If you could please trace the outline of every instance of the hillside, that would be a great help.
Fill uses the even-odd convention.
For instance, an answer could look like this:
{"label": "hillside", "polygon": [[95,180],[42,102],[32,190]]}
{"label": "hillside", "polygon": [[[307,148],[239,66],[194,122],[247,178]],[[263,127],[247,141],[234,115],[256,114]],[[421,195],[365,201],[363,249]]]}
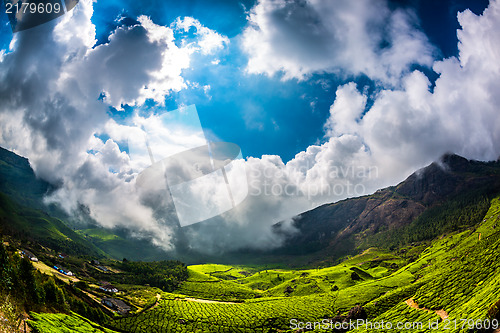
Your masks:
{"label": "hillside", "polygon": [[55,212],[59,216],[64,215],[55,207],[47,207],[43,202],[43,196],[53,189],[51,185],[43,180],[37,179],[29,164],[28,160],[0,147],[0,231],[2,235],[9,235],[26,243],[31,244],[35,247],[46,246],[57,252],[62,252],[70,254],[85,254],[102,257],[106,255],[103,251],[96,247],[79,235],[62,220],[50,214]]}
{"label": "hillside", "polygon": [[33,243],[33,246],[39,247],[40,245],[48,247],[57,252],[62,252],[70,254],[86,254],[100,257],[105,256],[104,252],[85,240],[85,239],[70,228],[62,221],[49,215],[43,211],[29,208],[18,204],[9,199],[6,195],[0,193],[0,231],[2,235],[9,235],[26,243]]}
{"label": "hillside", "polygon": [[[75,314],[32,314],[32,326],[42,332],[85,332],[92,326],[95,332],[119,331],[124,332],[289,332],[343,332],[349,329],[334,329],[353,322],[357,323],[349,331],[374,332],[370,325],[385,323],[381,332],[397,331],[402,332],[491,332],[500,326],[500,197],[492,199],[489,210],[477,226],[466,231],[453,233],[433,242],[412,262],[406,263],[404,257],[374,249],[370,249],[336,266],[306,270],[265,269],[252,267],[209,264],[188,266],[189,277],[172,293],[121,285],[124,292],[119,296],[130,304],[134,304],[143,309],[126,316],[112,316],[100,321],[105,328]],[[400,253],[412,251],[414,247],[410,246]]]}
{"label": "hillside", "polygon": [[[343,323],[356,322],[358,326],[349,331],[373,332],[368,323],[384,323],[385,330],[375,331],[422,332],[490,332],[499,327],[500,312],[500,209],[500,196],[492,200],[489,210],[477,226],[466,231],[453,233],[433,242],[414,261],[407,263],[403,257],[372,248],[336,266],[305,270],[265,269],[252,267],[211,264],[188,266],[189,277],[173,293],[135,289],[128,287],[121,297],[131,304],[144,297],[149,298],[144,308],[132,315],[112,317],[102,323],[106,328],[124,332],[302,332],[338,332],[347,330],[331,330]],[[32,325],[45,328],[40,332],[59,332],[59,325],[80,320],[76,316],[36,314]],[[412,251],[414,247],[408,246],[401,253]]]}
{"label": "hillside", "polygon": [[36,177],[27,159],[5,149],[0,147],[0,191],[7,195],[16,202],[22,205],[40,209],[45,207],[42,201],[43,195],[47,194],[52,188],[50,184]]}
{"label": "hillside", "polygon": [[[207,261],[244,264],[271,264],[285,266],[305,266],[330,265],[347,256],[356,254],[371,247],[393,250],[409,244],[427,242],[444,233],[461,230],[478,223],[489,207],[489,200],[500,191],[500,162],[481,162],[469,160],[456,155],[444,155],[441,160],[415,172],[398,185],[382,189],[371,195],[347,199],[336,203],[324,205],[295,217],[294,225],[300,231],[288,239],[281,248],[268,252],[246,250],[214,256],[185,250],[181,253],[166,253],[154,246],[146,239],[133,239],[127,230],[101,228],[88,215],[86,224],[67,224],[71,219],[55,206],[47,207],[43,204],[43,195],[54,189],[52,185],[36,178],[27,159],[1,148],[0,153],[0,191],[7,195],[2,197],[0,209],[8,211],[2,216],[15,215],[16,226],[10,229],[4,217],[2,224],[5,231],[17,230],[28,234],[26,211],[30,211],[30,219],[40,224],[40,228],[31,230],[33,235],[53,241],[59,237],[56,232],[51,239],[48,230],[57,230],[70,239],[78,239],[77,243],[86,243],[93,253],[106,253],[116,259],[128,258],[134,260],[160,260],[167,256],[193,263]],[[281,224],[274,225],[274,231],[279,233]],[[52,227],[43,227],[48,222]],[[24,210],[22,214],[18,214],[19,210]]]}
{"label": "hillside", "polygon": [[[489,200],[500,191],[500,162],[481,162],[469,160],[456,155],[444,155],[441,160],[415,172],[398,185],[379,190],[371,195],[344,200],[336,203],[324,205],[299,215],[294,220],[294,225],[300,231],[293,237],[289,238],[284,246],[273,253],[285,260],[290,256],[302,256],[301,263],[335,262],[340,258],[374,246],[393,249],[416,242],[428,241],[444,233],[460,230],[479,223],[489,207]],[[281,224],[277,224],[274,229],[279,232]]]}
{"label": "hillside", "polygon": [[146,239],[140,240],[130,238],[126,230],[111,230],[100,228],[89,216],[85,216],[85,208],[80,215],[86,221],[82,223],[76,223],[56,205],[46,206],[43,201],[44,196],[57,188],[41,179],[37,178],[27,159],[0,147],[0,232],[5,235],[11,235],[16,238],[46,246],[56,251],[72,254],[85,254],[102,257],[110,256],[116,259],[127,258],[133,260],[160,260],[165,258],[165,252],[154,246]]}

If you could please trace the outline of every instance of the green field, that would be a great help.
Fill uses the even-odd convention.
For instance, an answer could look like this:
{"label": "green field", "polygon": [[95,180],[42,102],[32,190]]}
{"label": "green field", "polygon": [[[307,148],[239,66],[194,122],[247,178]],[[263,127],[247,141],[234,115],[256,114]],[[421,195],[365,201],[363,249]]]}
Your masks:
{"label": "green field", "polygon": [[[489,182],[483,179],[496,169],[483,166],[478,174],[472,172],[460,178],[466,183],[470,176],[479,184],[475,191],[456,190],[452,197],[442,197],[443,201],[436,201],[421,215],[398,228],[384,228],[372,234],[362,232],[344,240],[353,246],[352,251],[337,253],[321,252],[313,257],[295,257],[255,260],[262,266],[246,266],[236,260],[231,264],[228,258],[224,263],[204,263],[188,266],[179,261],[168,260],[164,252],[143,240],[132,240],[124,230],[109,230],[89,225],[86,229],[75,231],[62,220],[51,216],[33,204],[46,185],[33,181],[25,193],[15,195],[16,184],[6,181],[4,193],[0,193],[0,225],[3,243],[0,249],[0,299],[5,301],[0,316],[9,317],[0,324],[13,328],[26,312],[30,314],[28,322],[34,332],[47,333],[72,332],[93,332],[97,333],[128,332],[139,333],[162,332],[292,332],[301,326],[291,324],[301,322],[337,324],[365,318],[371,323],[386,323],[385,327],[374,328],[361,325],[353,331],[364,332],[484,332],[500,319],[500,196],[491,200],[494,192],[488,192]],[[0,163],[0,171],[27,180],[33,178],[26,160],[17,163],[24,167],[9,171],[9,165]],[[101,305],[102,297],[113,297],[130,305],[129,313]],[[51,267],[57,264],[69,269],[77,275],[62,281]],[[18,255],[23,247],[33,252],[41,259],[35,266]],[[98,287],[107,283],[113,284],[120,292],[108,294]],[[316,325],[305,331],[332,332],[327,327]],[[399,324],[410,325],[396,330]],[[65,251],[69,256],[58,256]]]}
{"label": "green field", "polygon": [[39,332],[62,333],[116,333],[116,331],[108,329],[96,324],[77,314],[73,313],[69,315],[63,314],[52,314],[46,313],[42,314],[36,313],[31,313],[32,321],[30,321],[30,325],[34,330]]}
{"label": "green field", "polygon": [[[475,324],[499,317],[500,301],[500,198],[492,200],[491,206],[482,223],[475,228],[443,236],[422,251],[417,244],[405,248],[404,253],[421,251],[416,261],[407,263],[398,255],[372,248],[335,266],[305,270],[259,269],[249,267],[211,264],[188,266],[188,277],[172,294],[148,287],[129,286],[122,298],[141,308],[136,314],[122,317],[116,316],[104,323],[108,328],[126,332],[292,332],[291,321],[320,322],[325,319],[343,320],[356,305],[362,305],[369,321],[390,323],[395,327],[400,323],[413,324],[421,323],[425,326],[399,331],[416,332],[433,332],[426,325],[433,322],[443,330],[445,325],[449,326],[447,332],[463,332],[478,331],[475,327],[455,327],[451,324],[465,318],[475,320]],[[47,314],[33,314],[31,326],[42,332],[111,332],[77,315]],[[356,331],[370,332],[374,331],[360,326]],[[382,332],[390,332],[395,330],[376,330]]]}
{"label": "green field", "polygon": [[[166,252],[152,243],[148,237],[137,239],[131,231],[122,227],[107,229],[93,223],[89,206],[80,205],[76,216],[69,216],[57,204],[46,205],[44,198],[57,188],[37,178],[28,160],[0,147],[0,332],[20,333],[27,324],[34,333],[76,333],[265,332],[451,332],[498,332],[500,315],[500,161],[479,162],[452,155],[444,155],[440,163],[434,163],[410,176],[400,184],[382,189],[373,194],[323,205],[302,214],[294,223],[298,232],[290,236],[276,249],[242,250],[215,254],[203,253],[181,246],[188,233],[175,239],[176,250]],[[72,271],[73,277],[56,272],[54,265]],[[358,327],[349,325],[344,329],[331,330],[354,321]],[[277,223],[275,232],[279,232],[283,224]],[[30,251],[39,261],[32,261]]]}
{"label": "green field", "polygon": [[[390,270],[401,265],[402,259],[392,254],[370,249],[333,267],[304,270],[264,270],[245,277],[238,277],[230,281],[214,277],[219,272],[231,273],[242,268],[225,265],[198,265],[189,267],[190,277],[176,292],[186,296],[217,300],[223,300],[233,286],[234,293],[228,298],[239,298],[238,303],[231,304],[220,302],[207,303],[197,299],[188,300],[178,295],[164,294],[156,306],[135,316],[115,320],[110,324],[118,329],[143,332],[270,332],[276,329],[289,330],[291,319],[314,322],[344,314],[357,304],[363,304],[371,322],[391,322],[394,326],[400,323],[438,323],[441,328],[450,321],[466,318],[477,320],[493,319],[499,313],[494,304],[500,299],[500,255],[498,249],[500,245],[500,202],[498,198],[494,200],[480,227],[442,237],[422,252],[418,259],[390,273]],[[446,330],[452,332],[469,331],[469,327]],[[424,326],[421,331],[432,331]],[[449,316],[447,320],[443,320],[443,314]],[[250,299],[252,290],[256,296]],[[370,332],[360,327],[359,331]],[[413,306],[407,304],[411,298]]]}
{"label": "green field", "polygon": [[[401,257],[372,248],[333,267],[301,270],[266,269],[257,271],[249,267],[210,264],[188,266],[189,277],[172,294],[141,287],[131,288],[124,297],[132,303],[140,302],[145,308],[134,315],[114,318],[106,322],[106,327],[127,332],[263,332],[292,331],[291,321],[320,322],[325,319],[346,318],[350,310],[357,305],[363,305],[369,321],[390,323],[395,327],[400,323],[424,326],[400,331],[415,332],[432,332],[427,323],[434,323],[444,330],[444,325],[449,326],[447,332],[462,332],[477,331],[475,325],[471,331],[469,326],[453,328],[451,324],[463,318],[474,319],[475,324],[498,317],[500,294],[500,199],[494,199],[482,223],[477,227],[445,236],[435,241],[420,254],[416,261],[405,264]],[[109,332],[76,315],[57,315],[41,314],[33,316],[34,321],[30,324],[41,332],[65,332],[80,324],[79,332]],[[374,331],[360,326],[356,331],[369,332]],[[328,331],[317,327],[316,332]],[[395,330],[376,330],[384,333]]]}

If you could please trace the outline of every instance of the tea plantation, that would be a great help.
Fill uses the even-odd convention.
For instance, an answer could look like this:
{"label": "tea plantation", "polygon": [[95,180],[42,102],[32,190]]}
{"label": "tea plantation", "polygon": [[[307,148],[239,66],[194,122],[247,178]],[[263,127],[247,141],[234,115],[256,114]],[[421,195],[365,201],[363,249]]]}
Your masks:
{"label": "tea plantation", "polygon": [[[190,268],[190,278],[176,291],[185,296],[164,293],[156,306],[135,316],[117,319],[111,322],[111,327],[132,332],[269,332],[276,330],[290,330],[290,319],[306,322],[313,322],[347,315],[348,311],[358,304],[363,305],[370,322],[391,322],[394,328],[399,323],[420,323],[424,325],[416,331],[432,331],[427,323],[439,323],[442,330],[447,325],[447,332],[468,332],[472,328],[466,325],[462,328],[463,319],[472,319],[478,322],[498,317],[498,308],[495,304],[500,298],[500,202],[498,198],[493,200],[490,208],[482,223],[478,227],[443,237],[435,241],[423,252],[417,260],[389,274],[391,265],[402,261],[395,256],[372,249],[337,266],[319,269],[290,271],[284,270],[264,270],[247,277],[240,277],[234,271],[236,279],[228,280],[214,277],[222,271],[228,274],[233,270],[230,266],[218,267],[207,265]],[[233,300],[239,303],[208,302],[198,299],[189,299],[184,296],[216,300]],[[366,332],[371,330],[360,327],[357,331]],[[472,331],[481,329],[475,324]],[[406,331],[415,331],[416,326]]]}
{"label": "tea plantation", "polygon": [[[119,285],[124,292],[121,298],[136,306],[138,311],[122,316],[114,314],[98,325],[74,313],[64,314],[32,314],[31,328],[37,332],[193,332],[293,332],[292,322],[319,322],[340,323],[355,319],[366,319],[366,324],[385,323],[386,327],[358,326],[354,332],[390,332],[395,330],[405,332],[472,332],[487,331],[497,323],[500,315],[500,198],[495,198],[482,222],[474,227],[442,236],[429,243],[417,243],[391,253],[371,248],[356,256],[348,258],[337,266],[299,270],[294,270],[209,264],[188,266],[187,271],[188,277],[171,292],[145,286]],[[316,326],[309,330],[317,332],[332,332],[331,327]],[[408,252],[419,257],[411,263],[407,258]]]}

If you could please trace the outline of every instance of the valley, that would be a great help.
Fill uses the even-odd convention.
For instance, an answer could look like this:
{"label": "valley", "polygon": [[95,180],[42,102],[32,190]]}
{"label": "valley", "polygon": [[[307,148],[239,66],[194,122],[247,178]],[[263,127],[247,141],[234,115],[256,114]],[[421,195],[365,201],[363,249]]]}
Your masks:
{"label": "valley", "polygon": [[[35,190],[24,189],[18,196],[8,185],[13,168],[29,171],[18,167],[24,161],[6,153],[1,171],[4,186],[0,198],[0,213],[2,233],[0,286],[2,329],[9,332],[24,332],[24,324],[30,332],[299,332],[307,331],[324,332],[372,332],[374,323],[386,323],[376,331],[394,331],[393,327],[408,324],[398,331],[415,332],[415,325],[422,324],[416,331],[477,332],[494,332],[500,321],[500,168],[497,162],[485,163],[466,160],[456,156],[445,157],[449,167],[445,172],[432,165],[396,186],[381,190],[372,195],[323,206],[302,214],[294,223],[303,232],[304,242],[291,237],[283,248],[265,253],[246,252],[238,262],[236,252],[221,260],[187,258],[187,264],[166,253],[163,260],[140,261],[125,257],[135,251],[128,246],[134,242],[109,230],[94,227],[79,229],[64,220],[64,216],[37,205],[41,197],[37,180],[27,177]],[[21,251],[37,257],[36,262],[20,256]],[[23,196],[31,197],[29,202],[19,200]],[[345,326],[353,322],[366,323],[355,326]]]}

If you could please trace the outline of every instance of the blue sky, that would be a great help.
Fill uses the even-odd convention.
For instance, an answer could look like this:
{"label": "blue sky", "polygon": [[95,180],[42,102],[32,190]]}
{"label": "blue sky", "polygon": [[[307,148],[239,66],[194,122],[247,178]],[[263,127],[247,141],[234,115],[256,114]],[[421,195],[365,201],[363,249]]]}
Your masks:
{"label": "blue sky", "polygon": [[[372,92],[379,88],[374,81],[363,75],[351,76],[346,79],[330,74],[317,73],[302,81],[294,80],[281,81],[278,74],[272,77],[260,74],[247,74],[244,70],[249,57],[241,51],[240,39],[247,22],[247,14],[255,1],[222,1],[151,1],[147,3],[134,1],[100,1],[95,4],[92,21],[95,25],[98,43],[106,43],[110,34],[120,25],[137,24],[136,17],[147,14],[158,25],[170,26],[178,17],[190,16],[198,19],[201,24],[230,38],[230,43],[220,54],[220,62],[217,66],[211,65],[212,58],[204,56],[195,57],[190,68],[183,70],[183,77],[188,80],[212,87],[208,96],[200,89],[188,89],[166,96],[167,109],[176,109],[179,104],[196,105],[207,136],[238,143],[242,147],[244,155],[258,157],[264,154],[279,154],[285,162],[312,144],[325,141],[323,125],[329,114],[329,107],[333,103],[337,86],[349,81],[355,81],[362,88],[366,86]],[[455,14],[468,8],[479,15],[487,7],[488,1],[450,1],[395,1],[388,4],[393,7],[411,8],[417,15],[422,29],[438,50],[438,56],[443,58],[458,55],[456,29],[460,28]],[[7,24],[7,17],[2,15],[2,32],[4,49],[10,41],[12,35]],[[433,80],[438,77],[431,69],[419,67]],[[124,118],[123,114],[117,113],[116,119]]]}
{"label": "blue sky", "polygon": [[[198,91],[185,90],[166,98],[171,108],[175,109],[178,103],[196,104],[200,117],[205,128],[224,140],[238,143],[246,156],[258,157],[264,154],[278,154],[286,161],[292,159],[297,153],[318,142],[324,142],[322,126],[329,114],[329,107],[334,101],[336,87],[346,81],[335,76],[318,74],[305,81],[292,80],[284,82],[277,77],[270,77],[263,75],[249,75],[242,72],[248,59],[240,50],[238,38],[247,24],[246,13],[253,5],[255,1],[185,1],[181,2],[153,1],[146,6],[135,1],[112,1],[96,5],[93,21],[96,25],[99,40],[105,41],[111,30],[116,28],[113,21],[117,16],[124,15],[133,19],[141,15],[149,15],[156,24],[169,25],[178,17],[191,16],[197,19],[205,26],[231,38],[231,43],[224,52],[219,66],[210,65],[210,59],[198,58],[191,68],[184,72],[184,77],[192,81],[211,86],[210,99]],[[413,8],[419,17],[423,30],[429,38],[438,48],[442,57],[449,57],[457,54],[457,44],[456,31],[459,27],[455,14],[467,8],[480,15],[489,1],[394,1],[393,6],[398,7],[403,6]],[[361,85],[376,89],[373,82],[362,76],[350,78]],[[432,70],[428,70],[429,76],[435,80]],[[325,89],[325,81],[329,87]],[[311,107],[312,101],[316,106]]]}
{"label": "blue sky", "polygon": [[[232,39],[227,49],[221,52],[220,63],[216,66],[211,64],[211,58],[202,56],[195,58],[191,67],[183,72],[185,79],[204,85],[211,85],[210,99],[199,89],[187,89],[167,97],[167,108],[176,109],[179,103],[196,105],[208,138],[216,137],[222,140],[239,143],[245,156],[260,156],[264,154],[279,154],[286,160],[290,159],[298,152],[322,139],[323,134],[322,125],[327,117],[329,105],[333,102],[336,78],[319,76],[303,82],[291,81],[284,82],[262,75],[251,75],[244,73],[247,60],[240,48],[238,39],[246,24],[246,13],[254,2],[218,1],[211,3],[200,1],[186,1],[179,5],[166,2],[153,3],[148,7],[138,6],[137,2],[111,2],[101,7],[97,5],[93,20],[97,27],[98,39],[105,42],[110,32],[116,28],[113,20],[120,15],[135,18],[141,15],[149,15],[156,24],[169,25],[178,17],[191,16],[197,19],[206,26]],[[329,90],[325,90],[319,80],[326,82],[334,82]],[[312,101],[316,104],[314,110],[311,106]]]}
{"label": "blue sky", "polygon": [[[134,161],[127,144],[140,137],[153,132],[159,142],[170,142],[154,151],[177,151],[201,145],[208,139],[232,142],[241,146],[247,177],[248,196],[232,213],[211,222],[225,226],[226,233],[212,232],[208,223],[183,231],[191,246],[204,248],[277,247],[282,239],[272,232],[271,225],[322,204],[369,193],[404,180],[408,175],[450,151],[471,159],[494,160],[500,156],[500,58],[500,1],[335,0],[183,1],[81,1],[71,12],[51,22],[13,34],[4,13],[0,18],[0,145],[28,158],[38,176],[61,186],[46,201],[60,204],[70,215],[83,204],[88,207],[92,218],[105,227],[124,227],[151,238],[154,243],[167,249],[173,247],[179,227],[168,209],[158,210],[158,203],[136,190],[135,181],[149,159]],[[196,105],[204,134],[163,127],[161,114],[191,104]],[[217,199],[217,194],[206,192],[209,197]]]}

